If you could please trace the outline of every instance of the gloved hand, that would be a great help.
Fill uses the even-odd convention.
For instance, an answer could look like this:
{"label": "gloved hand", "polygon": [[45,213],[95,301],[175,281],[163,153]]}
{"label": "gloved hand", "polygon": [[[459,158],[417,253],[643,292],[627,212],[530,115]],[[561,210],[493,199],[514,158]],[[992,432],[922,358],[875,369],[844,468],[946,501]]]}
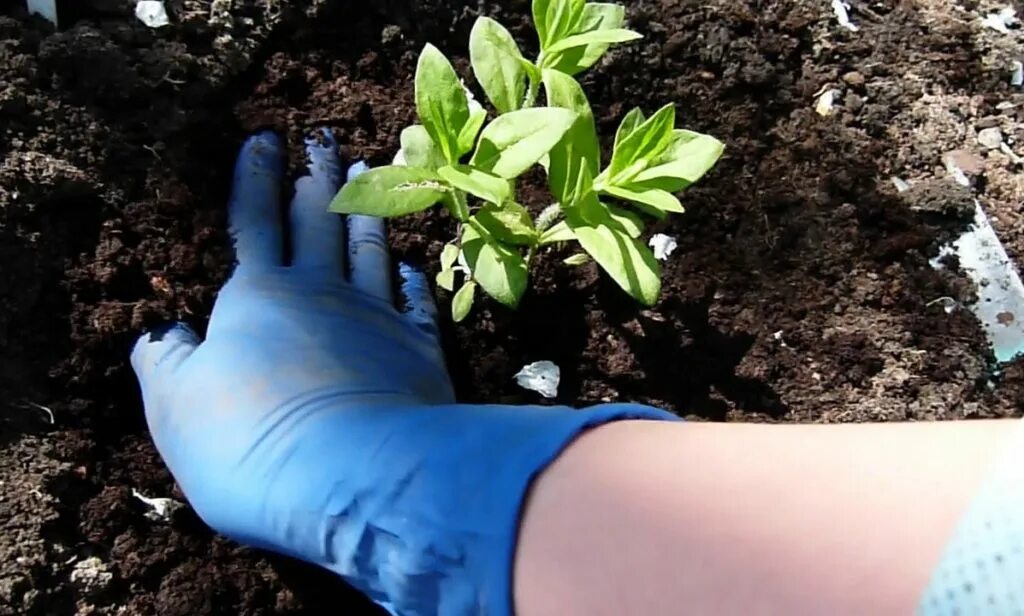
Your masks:
{"label": "gloved hand", "polygon": [[290,210],[292,261],[286,265],[279,199],[284,164],[281,145],[272,134],[260,134],[246,142],[237,164],[229,217],[239,266],[216,302],[205,342],[181,323],[141,337],[132,352],[132,363],[141,384],[147,420],[157,447],[194,509],[212,528],[240,542],[290,555],[330,569],[395,613],[406,615],[512,614],[511,575],[520,509],[531,481],[586,427],[624,418],[671,419],[666,413],[645,407],[615,405],[580,411],[565,408],[456,405],[438,340],[435,309],[425,277],[403,265],[405,312],[395,309],[382,220],[350,216],[347,251],[342,219],[326,210],[340,184],[340,170],[333,140],[307,144],[311,175],[299,180]]}

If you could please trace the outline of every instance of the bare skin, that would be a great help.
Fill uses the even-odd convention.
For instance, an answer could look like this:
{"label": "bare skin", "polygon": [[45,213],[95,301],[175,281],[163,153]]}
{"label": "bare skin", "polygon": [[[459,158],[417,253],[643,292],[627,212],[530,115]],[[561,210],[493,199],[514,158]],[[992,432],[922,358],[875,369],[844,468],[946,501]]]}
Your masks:
{"label": "bare skin", "polygon": [[999,421],[891,425],[799,426],[638,422],[609,424],[582,436],[536,481],[524,514],[515,563],[515,612],[521,616],[620,616],[624,614],[912,614],[955,526],[1016,423]]}

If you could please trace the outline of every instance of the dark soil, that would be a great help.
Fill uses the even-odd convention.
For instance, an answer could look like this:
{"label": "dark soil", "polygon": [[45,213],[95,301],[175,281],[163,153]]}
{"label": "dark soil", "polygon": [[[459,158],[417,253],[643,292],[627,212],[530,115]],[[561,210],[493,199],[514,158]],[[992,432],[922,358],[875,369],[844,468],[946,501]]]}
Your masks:
{"label": "dark soil", "polygon": [[[387,163],[402,129],[412,121],[411,78],[419,48],[429,40],[451,55],[467,76],[466,43],[474,17],[485,12],[508,25],[528,47],[527,1],[465,3],[452,0],[349,2],[171,0],[174,26],[153,32],[134,19],[131,0],[83,0],[73,3],[60,33],[24,13],[21,2],[0,2],[0,395],[8,407],[0,417],[0,614],[217,614],[378,613],[326,573],[217,539],[186,509],[169,524],[149,521],[131,491],[181,498],[149,441],[126,351],[145,326],[175,317],[201,327],[233,263],[223,215],[234,153],[247,131],[271,126],[291,140],[293,173],[301,169],[300,138],[318,125],[333,128],[347,158]],[[980,327],[962,307],[947,315],[938,298],[969,301],[974,291],[955,270],[938,273],[927,262],[964,224],[964,198],[941,168],[941,154],[965,146],[962,138],[931,130],[939,117],[971,125],[988,116],[1020,132],[1024,101],[990,63],[975,20],[948,19],[928,3],[880,2],[856,16],[861,32],[841,30],[824,2],[638,0],[629,4],[630,23],[648,38],[616,50],[585,79],[602,133],[610,136],[628,108],[677,103],[682,125],[722,138],[729,150],[718,168],[683,198],[689,212],[655,228],[678,237],[681,248],[665,265],[665,292],[655,309],[640,309],[592,266],[562,269],[559,254],[545,255],[518,313],[484,302],[465,325],[446,329],[446,347],[463,400],[535,401],[511,380],[524,363],[548,358],[563,367],[562,404],[638,400],[697,419],[741,421],[821,421],[921,420],[1016,416],[1024,409],[1024,366],[1010,366],[996,378]],[[394,223],[392,244],[400,257],[432,266],[455,226],[439,211]],[[1013,229],[1020,217],[1001,193],[988,195],[983,171],[974,190]],[[834,114],[822,118],[813,107],[823,86],[843,92]],[[900,195],[889,180],[893,174],[915,180],[915,189]],[[1001,166],[999,186],[1020,168]]]}

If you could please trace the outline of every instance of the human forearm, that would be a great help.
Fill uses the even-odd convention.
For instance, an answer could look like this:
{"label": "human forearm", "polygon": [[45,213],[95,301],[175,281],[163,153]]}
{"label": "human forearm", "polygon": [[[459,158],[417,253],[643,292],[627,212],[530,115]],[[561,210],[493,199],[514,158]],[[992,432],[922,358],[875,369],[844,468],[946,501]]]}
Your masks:
{"label": "human forearm", "polygon": [[1005,422],[938,424],[822,426],[783,426],[620,422],[584,434],[536,483],[523,517],[515,570],[515,598],[519,616],[644,613],[911,613],[954,526],[1012,425]]}

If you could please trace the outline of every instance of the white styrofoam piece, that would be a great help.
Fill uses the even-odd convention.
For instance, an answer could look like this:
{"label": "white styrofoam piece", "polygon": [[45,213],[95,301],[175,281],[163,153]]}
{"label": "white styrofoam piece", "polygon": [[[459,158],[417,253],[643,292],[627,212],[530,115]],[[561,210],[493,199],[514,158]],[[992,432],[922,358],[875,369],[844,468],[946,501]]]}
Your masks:
{"label": "white styrofoam piece", "polygon": [[58,17],[56,0],[27,0],[27,7],[30,14],[37,14],[48,20],[56,27],[58,24]]}
{"label": "white styrofoam piece", "polygon": [[517,384],[522,388],[539,393],[544,397],[549,399],[556,398],[560,381],[560,368],[551,361],[540,361],[525,366],[515,376]]}
{"label": "white styrofoam piece", "polygon": [[969,307],[982,324],[998,362],[1008,362],[1024,354],[1024,285],[1014,264],[1009,257],[980,204],[977,200],[973,226],[950,246],[946,246],[932,264],[939,268],[941,258],[949,254],[956,254],[963,269],[977,285],[978,302]]}
{"label": "white styrofoam piece", "polygon": [[831,3],[833,11],[840,26],[845,28],[852,32],[856,32],[859,31],[859,27],[851,22],[848,12],[849,8],[848,4],[842,0],[832,0]]}
{"label": "white styrofoam piece", "polygon": [[649,244],[653,250],[655,258],[662,261],[666,261],[678,247],[678,243],[675,237],[657,233],[650,239]]}
{"label": "white styrofoam piece", "polygon": [[169,522],[176,511],[184,507],[182,503],[169,498],[151,498],[147,497],[137,490],[133,489],[131,494],[146,505],[151,509],[144,515],[150,519],[156,521]]}
{"label": "white styrofoam piece", "polygon": [[162,0],[139,0],[136,5],[135,12],[136,17],[146,25],[151,28],[160,28],[170,24],[170,20]]}

